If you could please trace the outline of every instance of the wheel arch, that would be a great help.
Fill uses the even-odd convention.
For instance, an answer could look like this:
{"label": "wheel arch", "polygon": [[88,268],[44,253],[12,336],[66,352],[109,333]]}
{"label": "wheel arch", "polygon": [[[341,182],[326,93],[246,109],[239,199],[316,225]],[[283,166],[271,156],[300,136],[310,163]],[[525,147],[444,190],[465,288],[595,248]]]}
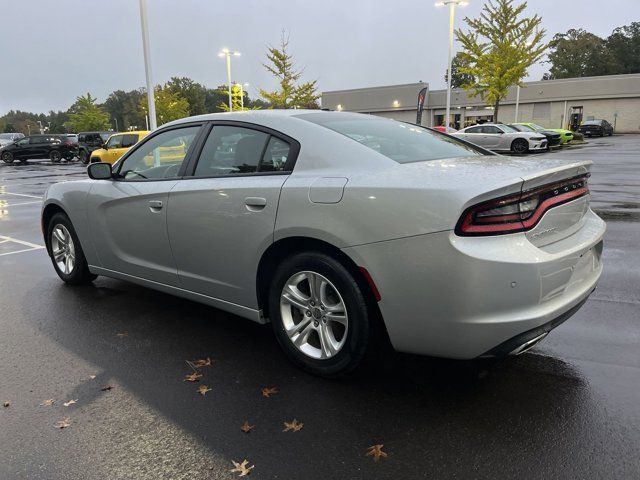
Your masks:
{"label": "wheel arch", "polygon": [[53,217],[57,213],[62,213],[68,217],[70,217],[63,207],[56,203],[52,202],[46,205],[43,209],[41,217],[41,226],[45,244],[48,253],[51,254],[50,249],[49,240],[47,235],[47,231],[49,223]]}
{"label": "wheel arch", "polygon": [[337,247],[325,241],[310,237],[294,236],[281,239],[271,244],[263,254],[259,262],[256,278],[256,289],[258,308],[264,312],[268,312],[268,301],[270,281],[279,263],[287,257],[299,252],[310,251],[317,251],[330,255],[341,263],[354,277],[372,309],[374,309],[378,318],[382,318],[377,303],[375,286],[370,283],[371,280],[366,278],[360,267],[356,264],[354,260]]}

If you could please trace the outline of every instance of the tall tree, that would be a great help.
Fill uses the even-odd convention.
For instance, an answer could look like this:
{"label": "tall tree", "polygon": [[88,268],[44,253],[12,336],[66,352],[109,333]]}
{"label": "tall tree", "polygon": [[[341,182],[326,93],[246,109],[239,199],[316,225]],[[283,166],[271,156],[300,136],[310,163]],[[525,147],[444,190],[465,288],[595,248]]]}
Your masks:
{"label": "tall tree", "polygon": [[[158,126],[171,121],[189,116],[189,106],[188,101],[179,95],[173,92],[168,88],[160,86],[156,86],[154,96]],[[148,103],[146,95],[142,98],[141,105],[144,112],[148,112]]]}
{"label": "tall tree", "polygon": [[297,70],[295,66],[292,55],[288,52],[289,40],[283,31],[279,47],[269,46],[266,56],[268,62],[263,65],[272,75],[278,79],[279,86],[279,90],[269,91],[260,89],[260,94],[265,100],[269,102],[272,108],[280,109],[289,108],[319,108],[318,101],[320,96],[317,92],[317,81],[299,83],[303,73],[303,69]]}
{"label": "tall tree", "polygon": [[69,119],[66,126],[74,132],[97,130],[105,130],[109,128],[109,114],[101,107],[96,103],[96,99],[87,92],[87,95],[78,97],[76,101],[69,109]]}
{"label": "tall tree", "polygon": [[[451,84],[452,88],[462,88],[466,85],[470,85],[475,83],[475,79],[473,75],[465,74],[460,72],[460,68],[465,67],[469,67],[469,64],[462,57],[461,53],[459,51],[452,60],[452,79]],[[444,78],[446,83],[448,81],[448,76],[446,72]]]}
{"label": "tall tree", "polygon": [[111,117],[112,127],[121,131],[125,131],[131,128],[142,129],[145,124],[145,113],[141,107],[141,101],[146,94],[144,89],[138,89],[127,92],[122,90],[116,90],[110,94],[104,104],[104,107]]}
{"label": "tall tree", "polygon": [[611,57],[616,66],[616,74],[640,73],[640,22],[633,22],[629,25],[616,28],[606,40],[605,43]]}
{"label": "tall tree", "polygon": [[514,0],[489,0],[484,6],[479,17],[475,19],[465,18],[469,31],[465,33],[460,28],[456,32],[456,38],[462,45],[464,50],[459,54],[462,65],[457,69],[461,74],[475,77],[475,82],[464,87],[475,96],[479,96],[490,105],[494,106],[494,120],[498,120],[500,102],[508,93],[509,86],[522,85],[522,80],[526,75],[529,67],[541,59],[548,45],[543,41],[545,30],[540,28],[541,18],[537,15],[530,17],[521,16],[527,7],[526,2],[514,6]]}
{"label": "tall tree", "polygon": [[555,79],[605,75],[616,73],[616,62],[607,47],[605,40],[593,34],[582,29],[570,29],[566,33],[556,34],[550,44],[550,51],[547,62],[551,64],[550,70],[544,79]]}
{"label": "tall tree", "polygon": [[165,88],[187,100],[189,107],[189,115],[199,115],[207,113],[205,101],[206,97],[206,88],[202,85],[186,77],[173,77],[165,84]]}

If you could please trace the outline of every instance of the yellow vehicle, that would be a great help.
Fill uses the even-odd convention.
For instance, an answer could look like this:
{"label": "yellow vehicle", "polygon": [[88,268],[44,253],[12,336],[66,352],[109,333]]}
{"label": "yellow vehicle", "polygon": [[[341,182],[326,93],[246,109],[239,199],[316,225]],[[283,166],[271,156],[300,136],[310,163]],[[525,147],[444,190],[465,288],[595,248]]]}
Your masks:
{"label": "yellow vehicle", "polygon": [[149,131],[131,131],[127,132],[117,133],[110,136],[103,148],[95,150],[91,153],[90,161],[91,163],[102,162],[113,164],[135,144],[150,133]]}

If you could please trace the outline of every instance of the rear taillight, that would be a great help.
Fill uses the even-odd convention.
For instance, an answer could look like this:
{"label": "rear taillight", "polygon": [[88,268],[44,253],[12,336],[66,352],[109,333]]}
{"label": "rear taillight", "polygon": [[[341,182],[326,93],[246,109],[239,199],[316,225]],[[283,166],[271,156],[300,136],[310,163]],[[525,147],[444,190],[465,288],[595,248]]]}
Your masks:
{"label": "rear taillight", "polygon": [[455,231],[457,235],[464,236],[496,235],[526,231],[532,229],[549,209],[583,196],[589,193],[587,182],[589,174],[538,187],[515,195],[502,197],[470,207],[464,212],[457,225]]}

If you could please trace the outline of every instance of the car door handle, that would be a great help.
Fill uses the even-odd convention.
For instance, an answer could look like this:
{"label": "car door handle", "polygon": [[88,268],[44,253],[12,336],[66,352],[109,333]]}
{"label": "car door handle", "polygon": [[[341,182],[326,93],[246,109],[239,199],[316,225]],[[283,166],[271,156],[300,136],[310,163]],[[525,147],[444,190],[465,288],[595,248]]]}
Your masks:
{"label": "car door handle", "polygon": [[152,200],[147,203],[149,203],[149,207],[151,211],[156,212],[162,209],[163,207],[163,202],[160,200]]}
{"label": "car door handle", "polygon": [[246,206],[248,210],[253,211],[258,211],[264,209],[267,203],[266,198],[260,197],[246,197],[244,201]]}

